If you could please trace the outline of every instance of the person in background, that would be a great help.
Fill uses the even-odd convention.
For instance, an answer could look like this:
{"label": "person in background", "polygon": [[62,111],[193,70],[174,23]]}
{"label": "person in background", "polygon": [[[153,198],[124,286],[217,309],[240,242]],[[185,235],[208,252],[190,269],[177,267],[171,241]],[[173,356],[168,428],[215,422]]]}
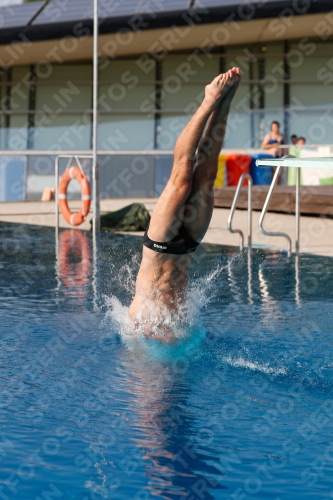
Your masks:
{"label": "person in background", "polygon": [[275,157],[279,157],[282,155],[282,151],[278,147],[286,143],[284,135],[280,133],[280,125],[278,121],[273,121],[270,128],[270,132],[265,136],[261,146],[262,149],[267,150],[267,153]]}
{"label": "person in background", "polygon": [[303,137],[299,137],[297,141],[297,146],[302,147],[306,145],[306,139]]}
{"label": "person in background", "polygon": [[291,139],[290,142],[292,145],[296,145],[298,140],[298,138],[296,134],[292,134],[294,135],[291,135]]}

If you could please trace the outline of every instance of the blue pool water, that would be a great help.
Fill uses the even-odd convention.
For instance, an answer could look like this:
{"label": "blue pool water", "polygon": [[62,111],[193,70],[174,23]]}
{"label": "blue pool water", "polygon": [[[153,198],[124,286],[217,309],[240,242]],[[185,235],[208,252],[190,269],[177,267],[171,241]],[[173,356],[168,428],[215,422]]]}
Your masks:
{"label": "blue pool water", "polygon": [[[218,499],[312,499],[333,498],[333,360],[332,337],[333,259],[303,255],[297,260],[277,251],[253,250],[251,263],[247,254],[225,247],[206,245],[197,253],[190,280],[193,313],[192,336],[175,346],[162,347],[153,342],[131,342],[120,334],[133,289],[133,281],[140,257],[140,238],[106,234],[99,237],[97,264],[92,263],[90,236],[65,233],[60,242],[65,246],[56,261],[54,231],[44,228],[0,224],[0,324],[1,338],[0,361],[0,499],[7,499],[156,499],[199,500]],[[71,242],[77,249],[70,251]]]}

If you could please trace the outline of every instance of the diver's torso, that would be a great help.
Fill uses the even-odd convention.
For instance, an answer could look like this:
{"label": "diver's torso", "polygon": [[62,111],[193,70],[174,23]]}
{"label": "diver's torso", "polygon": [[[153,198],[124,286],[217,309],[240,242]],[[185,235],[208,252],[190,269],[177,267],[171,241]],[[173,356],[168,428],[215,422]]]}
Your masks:
{"label": "diver's torso", "polygon": [[190,254],[180,255],[175,255],[159,253],[153,251],[143,246],[143,255],[141,264],[136,283],[136,291],[135,296],[129,310],[131,316],[138,313],[145,314],[149,303],[149,314],[151,314],[151,303],[173,310],[177,310],[179,305],[183,302],[185,297],[188,279],[188,271],[191,260]]}

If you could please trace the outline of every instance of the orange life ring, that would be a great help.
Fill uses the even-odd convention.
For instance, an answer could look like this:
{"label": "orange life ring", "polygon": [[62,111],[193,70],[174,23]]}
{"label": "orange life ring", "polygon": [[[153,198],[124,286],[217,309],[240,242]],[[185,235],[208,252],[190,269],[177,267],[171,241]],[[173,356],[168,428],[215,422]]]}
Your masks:
{"label": "orange life ring", "polygon": [[[87,235],[79,230],[75,229],[69,229],[60,233],[59,240],[59,276],[64,286],[71,288],[81,287],[89,283],[90,277],[91,266],[89,241]],[[77,263],[71,262],[74,258],[80,260]],[[81,292],[77,291],[75,292],[79,294]]]}
{"label": "orange life ring", "polygon": [[[90,185],[88,180],[84,173],[76,166],[66,169],[59,183],[59,190],[58,201],[61,212],[66,221],[73,226],[78,226],[84,222],[89,212],[91,196]],[[67,191],[68,185],[72,179],[76,179],[80,184],[82,196],[82,201],[80,209],[78,213],[74,214],[70,211],[67,201]]]}

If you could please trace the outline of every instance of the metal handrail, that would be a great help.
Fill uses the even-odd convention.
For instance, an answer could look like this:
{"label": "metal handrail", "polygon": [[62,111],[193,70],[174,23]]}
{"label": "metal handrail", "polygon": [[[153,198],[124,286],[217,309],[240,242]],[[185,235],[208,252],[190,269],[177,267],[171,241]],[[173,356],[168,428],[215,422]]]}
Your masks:
{"label": "metal handrail", "polygon": [[[279,176],[282,165],[279,165],[276,169],[274,176],[267,195],[260,217],[259,222],[259,229],[261,233],[267,236],[277,236],[284,237],[288,242],[288,256],[291,253],[292,245],[291,239],[288,234],[281,232],[268,231],[263,228],[263,222],[265,215],[267,211],[268,205],[273,191]],[[290,155],[286,155],[281,158],[294,158],[294,156]]]}
{"label": "metal handrail", "polygon": [[230,212],[228,219],[228,230],[232,233],[236,233],[240,234],[240,248],[242,251],[244,244],[244,236],[243,232],[239,229],[232,229],[232,220],[236,207],[238,199],[244,180],[247,179],[248,181],[248,248],[251,248],[252,242],[252,189],[253,183],[251,175],[246,173],[240,177],[234,197]]}

